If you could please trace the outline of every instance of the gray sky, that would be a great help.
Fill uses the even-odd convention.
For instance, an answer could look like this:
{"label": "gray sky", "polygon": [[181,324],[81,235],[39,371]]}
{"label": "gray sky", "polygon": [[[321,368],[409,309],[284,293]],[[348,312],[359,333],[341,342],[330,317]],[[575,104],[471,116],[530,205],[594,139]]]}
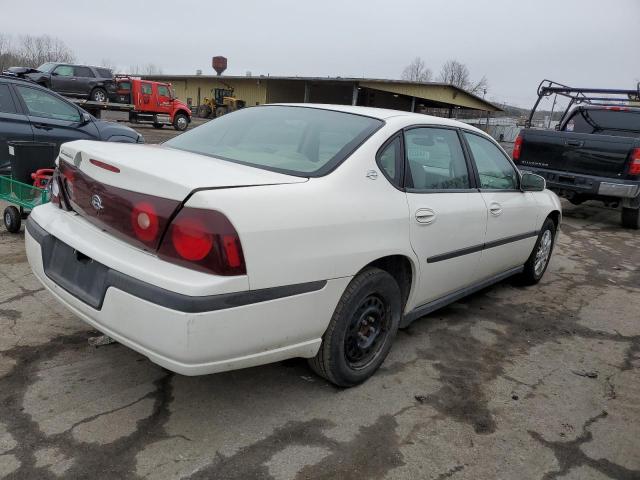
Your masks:
{"label": "gray sky", "polygon": [[546,78],[573,85],[631,88],[640,78],[640,57],[637,52],[640,14],[640,0],[386,0],[316,0],[230,1],[166,0],[118,2],[1,0],[0,32],[16,35],[27,33],[56,35],[73,49],[79,61],[96,64],[105,59],[118,66],[157,64],[168,74],[191,74],[201,68],[205,74],[213,74],[210,62],[213,55],[224,55],[230,60],[227,74],[282,75],[399,78],[404,67],[416,56],[423,57],[436,76],[442,64],[451,57],[467,64],[473,78],[487,76],[490,87],[487,99],[529,107],[535,98],[535,88],[541,79]]}

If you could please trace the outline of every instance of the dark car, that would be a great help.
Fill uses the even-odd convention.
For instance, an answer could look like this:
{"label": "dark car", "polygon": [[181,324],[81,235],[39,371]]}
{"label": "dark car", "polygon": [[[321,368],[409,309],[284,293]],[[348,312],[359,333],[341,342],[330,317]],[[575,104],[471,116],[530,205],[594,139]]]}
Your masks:
{"label": "dark car", "polygon": [[118,123],[103,121],[97,119],[76,105],[59,95],[29,80],[7,75],[0,75],[0,174],[7,174],[9,170],[9,162],[8,141],[33,141],[54,143],[58,151],[61,144],[68,141],[84,139],[134,143],[144,143],[143,137],[134,130]]}
{"label": "dark car", "polygon": [[90,99],[94,101],[105,102],[114,97],[116,92],[116,87],[112,72],[109,68],[49,62],[24,75],[37,83],[63,95]]}

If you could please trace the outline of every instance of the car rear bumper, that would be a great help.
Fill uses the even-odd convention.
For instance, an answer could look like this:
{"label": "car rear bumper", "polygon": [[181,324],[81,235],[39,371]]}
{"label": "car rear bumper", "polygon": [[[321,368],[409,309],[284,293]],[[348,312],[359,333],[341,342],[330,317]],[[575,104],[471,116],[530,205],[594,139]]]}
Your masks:
{"label": "car rear bumper", "polygon": [[605,177],[593,176],[533,167],[523,166],[521,170],[526,171],[530,171],[544,177],[547,183],[547,187],[553,190],[563,193],[571,192],[575,194],[587,195],[594,198],[598,197],[615,198],[634,198],[640,195],[640,181],[618,179]]}
{"label": "car rear bumper", "polygon": [[[169,308],[158,303],[155,298],[142,298],[139,291],[130,291],[127,284],[107,285],[101,303],[92,305],[82,300],[70,286],[47,273],[48,260],[44,258],[46,237],[54,237],[30,218],[25,235],[25,242],[28,260],[35,275],[55,298],[88,324],[171,371],[186,375],[198,375],[254,366],[294,357],[313,357],[320,346],[322,336],[340,297],[350,278],[342,278],[322,282],[311,290],[273,298],[254,296],[246,297],[247,292],[240,292],[234,298],[233,294],[207,296],[209,298],[220,297],[223,301],[208,311],[200,301],[205,296],[193,297],[192,307],[188,302]],[[244,294],[245,299],[239,304],[227,301],[233,298],[241,300]]]}

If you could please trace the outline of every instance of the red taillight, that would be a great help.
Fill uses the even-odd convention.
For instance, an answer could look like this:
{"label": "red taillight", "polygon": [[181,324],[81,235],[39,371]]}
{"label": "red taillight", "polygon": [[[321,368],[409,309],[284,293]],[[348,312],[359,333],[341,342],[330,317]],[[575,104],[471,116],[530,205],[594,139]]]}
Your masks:
{"label": "red taillight", "polygon": [[178,254],[184,259],[195,262],[203,260],[209,253],[213,246],[213,235],[207,233],[206,227],[199,219],[186,217],[180,220],[171,225],[171,240],[174,247]]}
{"label": "red taillight", "polygon": [[217,211],[185,207],[178,213],[169,226],[158,251],[158,256],[170,262],[194,269],[225,276],[246,274],[246,268],[242,248],[238,234],[225,215]]}
{"label": "red taillight", "polygon": [[515,161],[519,160],[521,153],[522,144],[523,140],[521,135],[519,134],[516,138],[514,144],[512,155],[512,159]]}
{"label": "red taillight", "polygon": [[137,238],[146,243],[154,242],[158,234],[159,226],[158,216],[154,207],[150,202],[140,202],[134,206],[131,212],[131,223],[133,231]]}
{"label": "red taillight", "polygon": [[640,175],[640,148],[636,148],[632,150],[630,161],[629,170],[629,175]]}

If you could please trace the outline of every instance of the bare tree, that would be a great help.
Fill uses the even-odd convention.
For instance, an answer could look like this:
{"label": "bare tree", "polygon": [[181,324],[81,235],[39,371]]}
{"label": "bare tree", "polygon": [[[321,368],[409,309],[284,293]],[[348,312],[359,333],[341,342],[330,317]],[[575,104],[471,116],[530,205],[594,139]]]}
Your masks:
{"label": "bare tree", "polygon": [[0,72],[10,67],[15,60],[15,52],[13,51],[11,37],[8,35],[0,33]]}
{"label": "bare tree", "polygon": [[139,75],[160,75],[164,72],[161,67],[153,63],[149,63],[143,66],[137,65],[130,65],[128,74]]}
{"label": "bare tree", "polygon": [[21,58],[21,66],[23,66],[35,68],[46,62],[67,62],[69,63],[74,61],[74,54],[62,40],[48,35],[36,36],[28,35],[24,35],[19,38],[18,54]]}
{"label": "bare tree", "polygon": [[478,95],[485,92],[488,87],[488,81],[484,75],[480,80],[474,82],[471,78],[470,73],[466,65],[453,59],[448,61],[442,66],[438,79],[441,82],[453,85],[463,89],[473,94]]}
{"label": "bare tree", "polygon": [[404,80],[418,82],[429,82],[432,78],[432,74],[431,70],[426,67],[424,60],[420,57],[415,57],[413,61],[403,70],[401,77]]}

